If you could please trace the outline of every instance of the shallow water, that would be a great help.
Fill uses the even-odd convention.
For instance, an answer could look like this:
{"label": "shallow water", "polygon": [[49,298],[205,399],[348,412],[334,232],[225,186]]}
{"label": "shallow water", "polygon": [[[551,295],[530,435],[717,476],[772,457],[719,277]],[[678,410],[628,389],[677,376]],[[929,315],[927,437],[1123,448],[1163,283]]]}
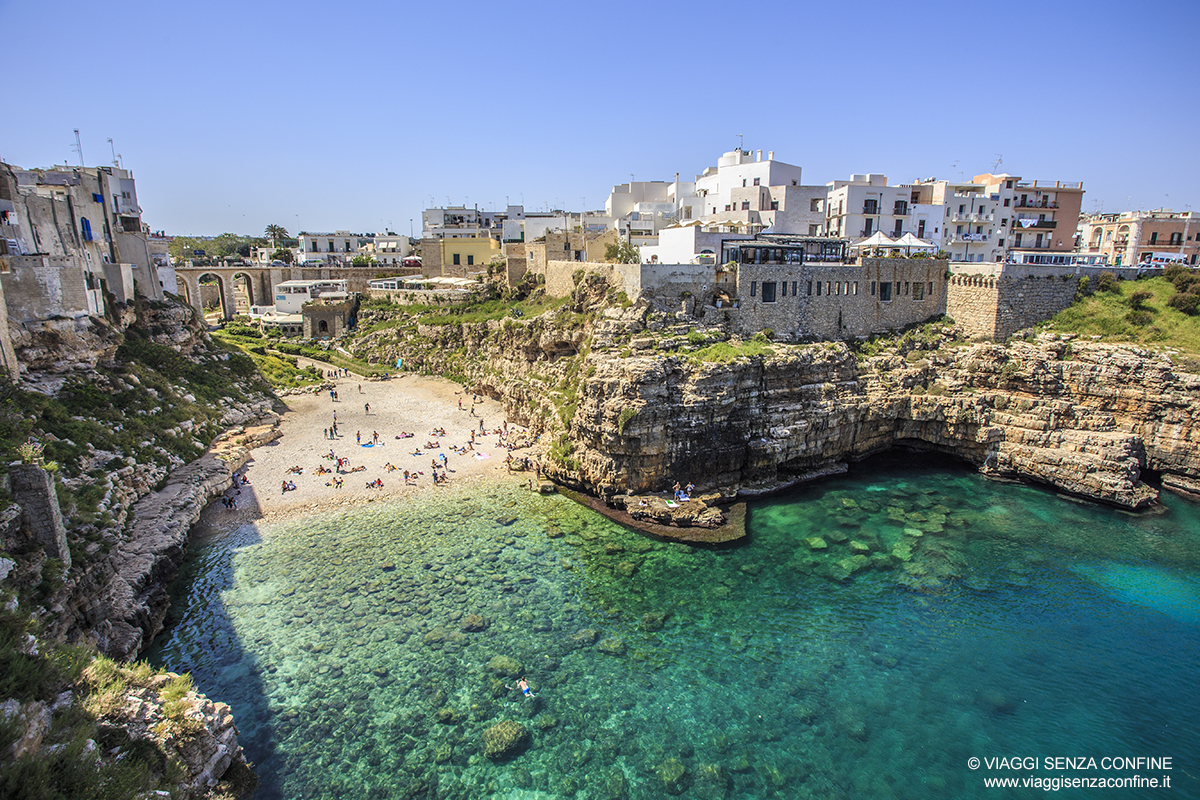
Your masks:
{"label": "shallow water", "polygon": [[[1109,789],[1112,797],[1200,797],[1200,699],[1200,507],[1168,496],[1163,514],[1132,516],[909,457],[874,461],[845,475],[751,507],[749,544],[716,551],[648,540],[562,498],[504,488],[473,497],[456,490],[207,539],[194,546],[169,629],[155,643],[151,659],[171,669],[192,671],[199,689],[232,704],[246,749],[263,781],[256,797],[651,798],[678,791],[695,798],[907,798],[996,796],[984,778],[1171,776],[1171,789]],[[1094,771],[968,769],[969,757],[1170,756],[1173,768]],[[483,731],[501,720],[516,720],[531,731],[528,749],[505,761],[483,757]],[[506,689],[522,673],[533,685],[535,700]],[[463,632],[468,615],[482,615],[487,629]],[[999,796],[1028,796],[1028,788],[1001,790]]]}

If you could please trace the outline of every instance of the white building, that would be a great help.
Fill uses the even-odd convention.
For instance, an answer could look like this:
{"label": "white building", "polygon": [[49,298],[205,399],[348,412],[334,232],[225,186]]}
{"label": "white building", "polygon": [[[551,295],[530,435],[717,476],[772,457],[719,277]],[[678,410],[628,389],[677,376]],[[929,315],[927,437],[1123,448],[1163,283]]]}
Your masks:
{"label": "white building", "polygon": [[774,151],[768,151],[764,159],[762,149],[752,153],[739,149],[722,154],[715,167],[708,167],[695,181],[695,191],[701,206],[700,219],[707,221],[739,222],[750,231],[768,229],[779,234],[821,235],[825,229],[826,186],[803,186],[801,166],[774,160]]}
{"label": "white building", "polygon": [[659,232],[657,244],[641,246],[640,250],[642,263],[677,264],[697,264],[701,263],[716,264],[722,253],[722,242],[728,240],[753,238],[748,234],[735,234],[718,230],[723,226],[713,225],[705,226],[697,220],[665,228]]}
{"label": "white building", "polygon": [[379,264],[398,265],[412,253],[412,244],[410,238],[406,235],[398,235],[390,232],[380,235],[376,235],[372,241],[360,247],[360,252],[371,257]]}
{"label": "white building", "polygon": [[344,298],[347,293],[347,280],[294,280],[282,282],[275,286],[275,303],[273,311],[277,315],[286,315],[299,314],[303,305],[311,300],[319,298],[336,299]]}
{"label": "white building", "polygon": [[311,233],[303,232],[299,234],[299,253],[296,261],[302,264],[318,262],[338,264],[348,262],[359,253],[360,243],[360,236],[347,231],[337,231],[333,233]]}

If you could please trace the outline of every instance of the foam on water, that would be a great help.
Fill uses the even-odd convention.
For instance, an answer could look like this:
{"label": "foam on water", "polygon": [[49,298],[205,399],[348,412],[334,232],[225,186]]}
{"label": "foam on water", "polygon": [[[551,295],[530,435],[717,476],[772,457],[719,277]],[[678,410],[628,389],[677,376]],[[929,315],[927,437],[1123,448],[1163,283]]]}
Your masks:
{"label": "foam on water", "polygon": [[[751,507],[749,544],[716,551],[648,540],[563,499],[503,488],[475,497],[453,490],[395,505],[379,504],[197,542],[167,631],[156,643],[152,658],[166,667],[192,671],[199,688],[232,704],[245,745],[263,780],[259,797],[659,797],[678,790],[697,798],[830,797],[915,798],[992,796],[966,759],[1005,755],[1171,755],[1180,766],[1200,761],[1196,604],[1200,542],[1197,507],[1174,499],[1156,516],[1127,515],[907,458],[874,465]],[[482,731],[504,718],[531,730],[529,750],[505,762],[482,756]],[[508,690],[514,660],[536,690],[534,701]],[[1199,796],[1195,785],[1177,771],[1171,797]],[[1121,797],[1159,797],[1162,792],[1126,790]],[[473,613],[486,619],[485,631],[465,623]]]}

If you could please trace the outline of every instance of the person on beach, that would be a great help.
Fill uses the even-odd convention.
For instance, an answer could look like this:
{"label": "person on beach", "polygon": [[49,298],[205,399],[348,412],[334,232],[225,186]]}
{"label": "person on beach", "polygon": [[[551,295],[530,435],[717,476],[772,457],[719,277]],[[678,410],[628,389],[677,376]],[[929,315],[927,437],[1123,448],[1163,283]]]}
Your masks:
{"label": "person on beach", "polygon": [[356,434],[356,443],[360,444],[361,446],[361,431],[357,431]]}

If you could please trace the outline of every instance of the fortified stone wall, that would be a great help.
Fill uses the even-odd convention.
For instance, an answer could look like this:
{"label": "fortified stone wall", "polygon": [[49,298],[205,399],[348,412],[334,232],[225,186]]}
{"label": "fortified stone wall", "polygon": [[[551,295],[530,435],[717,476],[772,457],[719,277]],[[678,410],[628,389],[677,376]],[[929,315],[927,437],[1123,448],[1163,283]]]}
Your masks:
{"label": "fortified stone wall", "polygon": [[920,322],[945,311],[947,261],[935,259],[863,258],[860,264],[738,265],[738,309],[732,316],[735,332],[746,337],[768,328],[781,337],[812,337],[831,339],[866,336]]}
{"label": "fortified stone wall", "polygon": [[1028,275],[1019,278],[967,275],[955,275],[949,281],[946,312],[970,335],[1002,340],[1021,330],[1046,320],[1072,304],[1078,291],[1078,278],[1074,275]]}

